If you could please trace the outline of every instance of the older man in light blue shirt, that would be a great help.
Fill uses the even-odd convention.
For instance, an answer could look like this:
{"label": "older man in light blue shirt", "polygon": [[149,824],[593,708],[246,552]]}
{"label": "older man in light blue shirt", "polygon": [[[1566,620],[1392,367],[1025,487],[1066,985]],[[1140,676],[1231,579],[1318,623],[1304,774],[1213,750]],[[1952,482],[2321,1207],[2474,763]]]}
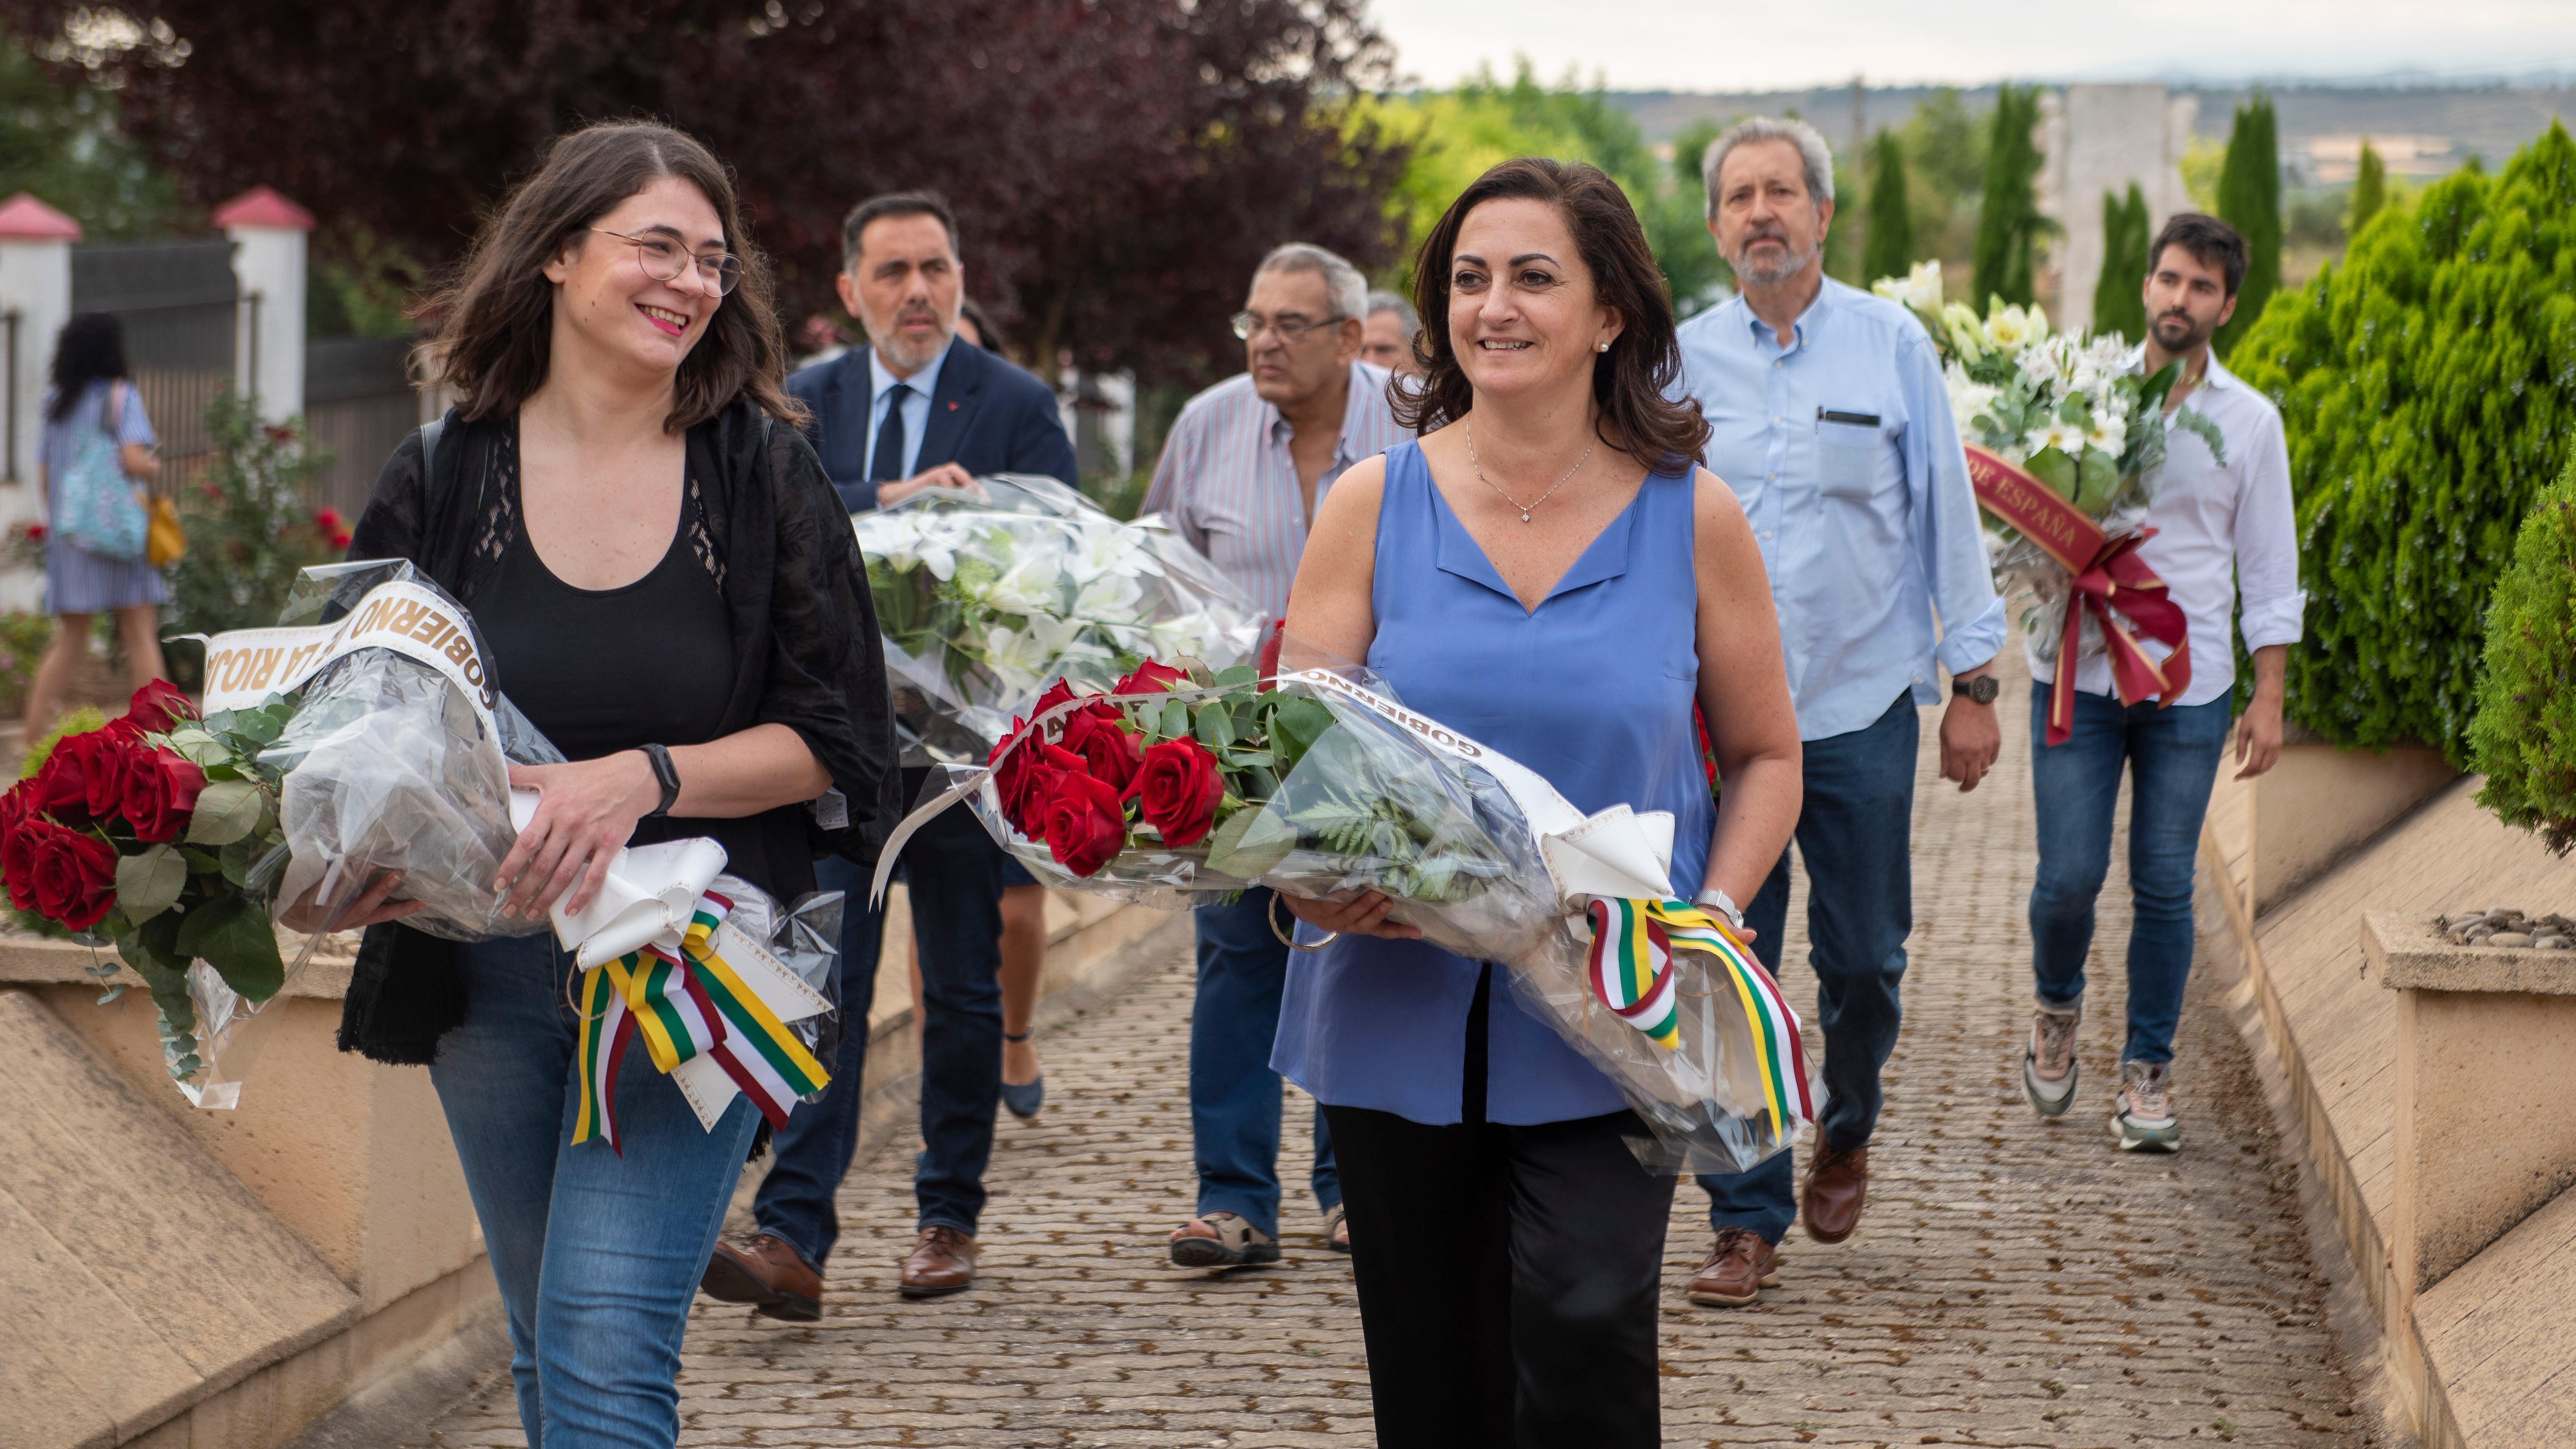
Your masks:
{"label": "older man in light blue shirt", "polygon": [[[2006,640],[2005,610],[1993,587],[1941,369],[1931,341],[1904,308],[1822,277],[1821,254],[1833,211],[1829,151],[1811,126],[1756,118],[1716,138],[1703,160],[1711,230],[1744,292],[1682,326],[1683,389],[1698,400],[1713,429],[1705,462],[1740,499],[1769,573],[1804,750],[1805,799],[1795,841],[1809,880],[1810,960],[1818,977],[1827,1095],[1801,1203],[1787,1153],[1743,1174],[1705,1177],[1718,1242],[1690,1288],[1694,1302],[1739,1307],[1778,1282],[1776,1244],[1802,1209],[1811,1238],[1839,1243],[1856,1228],[1867,1193],[1867,1147],[1882,1100],[1878,1076],[1897,1038],[1910,918],[1910,825],[1920,706],[1939,702],[1944,668],[1957,690],[1940,729],[1944,776],[1972,789],[2000,750],[1990,664]],[[1764,963],[1777,971],[1791,882],[1786,852],[1744,914]]]}

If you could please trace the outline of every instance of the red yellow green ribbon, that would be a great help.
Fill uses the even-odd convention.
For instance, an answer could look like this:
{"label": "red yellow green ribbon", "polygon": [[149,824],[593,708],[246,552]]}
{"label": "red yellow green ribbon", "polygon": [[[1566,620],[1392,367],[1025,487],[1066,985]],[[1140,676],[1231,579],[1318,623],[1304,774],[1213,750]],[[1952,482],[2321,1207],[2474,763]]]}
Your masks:
{"label": "red yellow green ribbon", "polygon": [[827,1086],[830,1075],[717,948],[731,901],[709,892],[701,897],[675,953],[658,942],[585,972],[580,985],[581,1030],[577,1038],[577,1066],[582,1086],[571,1143],[603,1139],[616,1149],[615,1083],[629,1041],[640,1035],[656,1068],[667,1073],[702,1054],[710,1056],[775,1127],[783,1127],[794,1101]]}
{"label": "red yellow green ribbon", "polygon": [[1666,1049],[1680,1048],[1674,952],[1693,949],[1714,957],[1722,995],[1741,1009],[1753,1044],[1767,1112],[1784,1131],[1815,1118],[1815,1111],[1797,1018],[1774,981],[1724,922],[1680,900],[1594,898],[1586,909],[1593,928],[1586,975],[1595,996],[1616,1015]]}

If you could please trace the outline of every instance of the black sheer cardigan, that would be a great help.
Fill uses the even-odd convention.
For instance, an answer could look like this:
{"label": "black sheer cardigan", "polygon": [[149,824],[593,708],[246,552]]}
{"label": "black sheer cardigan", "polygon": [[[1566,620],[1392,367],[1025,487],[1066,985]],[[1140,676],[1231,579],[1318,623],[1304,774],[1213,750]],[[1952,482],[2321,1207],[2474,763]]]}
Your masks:
{"label": "black sheer cardigan", "polygon": [[[774,426],[744,399],[687,432],[688,518],[692,551],[717,581],[730,615],[736,665],[722,720],[725,735],[771,721],[796,730],[846,801],[846,825],[829,830],[803,806],[787,807],[805,822],[810,850],[872,866],[903,805],[885,669],[865,568],[841,505],[816,455],[796,428]],[[449,412],[435,454],[434,476],[423,477],[421,437],[411,435],[388,460],[352,537],[348,558],[407,558],[471,610],[519,531],[516,414],[471,421]],[[390,1064],[427,1064],[442,1036],[464,1018],[466,1002],[453,943],[392,923],[366,929],[345,1002],[338,1046]]]}

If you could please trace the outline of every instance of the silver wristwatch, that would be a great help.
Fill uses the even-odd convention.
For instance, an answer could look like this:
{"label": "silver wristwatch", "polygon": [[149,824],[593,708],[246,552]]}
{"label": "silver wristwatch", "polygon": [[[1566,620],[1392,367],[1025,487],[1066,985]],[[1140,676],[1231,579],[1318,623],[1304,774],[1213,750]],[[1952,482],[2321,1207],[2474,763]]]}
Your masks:
{"label": "silver wristwatch", "polygon": [[1703,890],[1693,898],[1692,904],[1703,909],[1715,912],[1726,919],[1730,925],[1740,931],[1745,927],[1743,912],[1722,889],[1710,887]]}

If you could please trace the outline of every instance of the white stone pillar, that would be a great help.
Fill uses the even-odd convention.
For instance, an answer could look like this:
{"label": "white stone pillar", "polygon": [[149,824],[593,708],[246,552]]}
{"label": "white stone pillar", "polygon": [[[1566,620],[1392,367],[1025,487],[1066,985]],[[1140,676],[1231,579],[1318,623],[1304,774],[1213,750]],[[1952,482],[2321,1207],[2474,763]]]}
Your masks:
{"label": "white stone pillar", "polygon": [[[0,527],[12,531],[47,514],[46,502],[37,484],[43,400],[56,340],[71,314],[70,246],[82,236],[81,228],[68,216],[24,191],[0,203],[0,349],[0,458]],[[33,571],[13,571],[0,578],[0,608],[34,609],[39,603],[43,578]]]}
{"label": "white stone pillar", "polygon": [[267,422],[282,422],[304,411],[307,239],[316,222],[310,213],[267,186],[258,186],[216,209],[213,219],[236,244],[233,262],[242,297],[236,341],[236,373],[257,396],[259,415]]}

